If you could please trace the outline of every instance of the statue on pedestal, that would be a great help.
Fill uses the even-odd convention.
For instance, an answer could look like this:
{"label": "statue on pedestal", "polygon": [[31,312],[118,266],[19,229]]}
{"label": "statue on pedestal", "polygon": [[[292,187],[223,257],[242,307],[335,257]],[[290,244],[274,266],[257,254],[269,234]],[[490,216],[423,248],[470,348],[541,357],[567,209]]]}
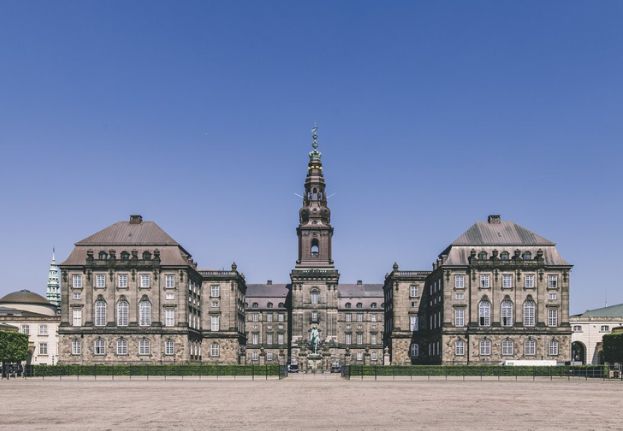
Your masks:
{"label": "statue on pedestal", "polygon": [[312,328],[310,332],[310,339],[309,339],[312,352],[312,353],[317,354],[320,340],[319,335],[319,331],[316,326],[312,327]]}

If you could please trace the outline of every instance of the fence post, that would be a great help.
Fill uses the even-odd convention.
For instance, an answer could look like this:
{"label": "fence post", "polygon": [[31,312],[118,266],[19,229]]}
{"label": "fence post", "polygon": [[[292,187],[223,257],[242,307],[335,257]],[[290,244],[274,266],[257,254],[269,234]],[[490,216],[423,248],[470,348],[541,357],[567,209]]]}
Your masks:
{"label": "fence post", "polygon": [[252,364],[252,380],[254,380],[254,374],[255,376],[254,368],[254,364]]}
{"label": "fence post", "polygon": [[362,365],[360,366],[361,370],[361,380],[363,380],[364,374],[364,366]]}
{"label": "fence post", "polygon": [[268,378],[268,364],[265,364],[265,380],[269,379]]}
{"label": "fence post", "polygon": [[376,382],[377,379],[377,367],[375,364],[374,369],[374,378]]}

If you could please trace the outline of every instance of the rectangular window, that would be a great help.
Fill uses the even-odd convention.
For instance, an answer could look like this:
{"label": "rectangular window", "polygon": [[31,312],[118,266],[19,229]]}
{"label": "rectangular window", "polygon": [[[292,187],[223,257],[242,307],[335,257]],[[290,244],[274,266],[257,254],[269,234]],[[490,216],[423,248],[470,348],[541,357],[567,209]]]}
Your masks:
{"label": "rectangular window", "polygon": [[82,326],[82,310],[80,309],[73,309],[72,312],[72,326]]}
{"label": "rectangular window", "polygon": [[557,289],[558,287],[558,276],[556,275],[548,275],[548,283],[547,287],[550,289]]}
{"label": "rectangular window", "polygon": [[457,340],[455,344],[455,355],[460,356],[464,356],[464,344],[463,340]]}
{"label": "rectangular window", "polygon": [[217,343],[212,343],[210,349],[210,356],[213,357],[219,357],[220,355],[220,345]]}
{"label": "rectangular window", "polygon": [[259,359],[259,355],[257,351],[253,351],[251,355],[251,359],[254,361],[257,361]]}
{"label": "rectangular window", "polygon": [[465,287],[464,282],[464,275],[462,274],[456,274],[455,277],[455,288],[458,289],[462,289]]}
{"label": "rectangular window", "polygon": [[127,355],[128,353],[128,347],[127,340],[123,339],[119,339],[117,342],[117,355]]}
{"label": "rectangular window", "polygon": [[363,359],[363,353],[361,352],[357,352],[356,357],[357,361],[362,361]]}
{"label": "rectangular window", "polygon": [[39,355],[48,355],[48,346],[47,342],[41,342],[43,343],[39,343]]}
{"label": "rectangular window", "polygon": [[511,274],[503,274],[502,279],[503,282],[502,287],[505,288],[512,288],[513,286],[513,282],[512,284],[513,279],[513,275]]}
{"label": "rectangular window", "polygon": [[600,328],[600,332],[609,332],[609,326],[607,325],[602,325]]}
{"label": "rectangular window", "polygon": [[170,327],[176,326],[175,325],[175,309],[171,308],[165,308],[165,326]]}
{"label": "rectangular window", "polygon": [[42,336],[47,336],[48,334],[48,328],[47,324],[40,324],[39,327],[39,335]]}
{"label": "rectangular window", "polygon": [[73,275],[72,278],[72,287],[75,288],[82,288],[82,276],[80,275]]}
{"label": "rectangular window", "polygon": [[556,308],[548,308],[548,326],[549,326],[553,327],[558,326],[558,309]]}
{"label": "rectangular window", "polygon": [[417,331],[418,331],[418,315],[410,315],[410,330],[414,332]]}
{"label": "rectangular window", "polygon": [[377,359],[377,353],[375,352],[371,352],[371,361],[376,361]]}
{"label": "rectangular window", "polygon": [[211,316],[211,331],[219,331],[220,329],[220,316]]}
{"label": "rectangular window", "polygon": [[174,345],[174,341],[172,340],[166,340],[165,343],[165,354],[168,355],[174,355],[175,351]]}
{"label": "rectangular window", "polygon": [[461,307],[462,308],[455,308],[454,311],[454,326],[457,327],[464,327],[465,325],[465,321],[464,317],[465,313],[465,309]]}
{"label": "rectangular window", "polygon": [[457,300],[464,300],[465,296],[464,292],[463,291],[457,292],[459,291],[455,292],[454,297]]}
{"label": "rectangular window", "polygon": [[98,288],[105,288],[106,286],[106,275],[104,274],[96,274],[95,279],[95,287]]}
{"label": "rectangular window", "polygon": [[527,288],[535,288],[535,275],[533,274],[525,274],[524,279],[524,287]]}
{"label": "rectangular window", "polygon": [[118,274],[118,285],[117,283],[118,288],[128,288],[128,275],[126,274]]}
{"label": "rectangular window", "polygon": [[272,361],[273,359],[273,353],[271,352],[267,352],[266,355],[266,360],[268,361]]}
{"label": "rectangular window", "polygon": [[283,313],[279,313],[278,316],[278,321],[280,322],[284,322],[285,315]]}
{"label": "rectangular window", "polygon": [[312,323],[313,322],[318,322],[318,312],[314,311],[312,311],[311,316]]}
{"label": "rectangular window", "polygon": [[220,296],[220,285],[211,285],[210,292],[210,296],[213,298],[219,298]]}
{"label": "rectangular window", "polygon": [[559,349],[558,341],[554,340],[552,340],[549,345],[549,355],[552,356],[556,356],[559,354],[558,347]]}
{"label": "rectangular window", "polygon": [[149,274],[141,274],[140,277],[140,287],[143,288],[149,288],[151,283],[151,278]]}
{"label": "rectangular window", "polygon": [[480,277],[480,287],[483,288],[490,288],[490,275],[488,274],[481,274]]}
{"label": "rectangular window", "polygon": [[357,333],[356,335],[356,339],[357,345],[362,345],[363,343],[363,334],[361,333]]}
{"label": "rectangular window", "polygon": [[148,339],[144,338],[139,341],[139,355],[149,355],[150,353],[150,342]]}
{"label": "rectangular window", "polygon": [[357,322],[363,322],[363,313],[357,313],[356,318],[357,318]]}
{"label": "rectangular window", "polygon": [[266,314],[266,322],[272,322],[273,320],[273,314],[269,312],[269,313]]}
{"label": "rectangular window", "polygon": [[418,291],[417,286],[415,285],[411,285],[410,288],[410,297],[413,298],[417,297]]}
{"label": "rectangular window", "polygon": [[345,333],[345,344],[350,345],[352,344],[352,334],[350,333]]}
{"label": "rectangular window", "polygon": [[551,300],[556,300],[557,298],[557,293],[555,292],[552,292],[548,293],[548,299]]}
{"label": "rectangular window", "polygon": [[376,313],[371,313],[370,316],[370,321],[373,322],[377,322],[377,317]]}
{"label": "rectangular window", "polygon": [[252,343],[250,344],[257,345],[259,344],[259,333],[253,333],[252,336]]}
{"label": "rectangular window", "polygon": [[251,321],[254,322],[258,322],[259,318],[259,314],[257,313],[252,313],[251,316]]}
{"label": "rectangular window", "polygon": [[166,292],[165,295],[165,299],[168,300],[174,300],[175,298],[175,294],[171,292]]}
{"label": "rectangular window", "polygon": [[77,300],[81,299],[81,292],[79,291],[73,291],[72,295],[72,299]]}
{"label": "rectangular window", "polygon": [[175,286],[175,276],[172,274],[167,274],[165,277],[165,288],[174,288]]}
{"label": "rectangular window", "polygon": [[351,322],[352,320],[352,314],[350,313],[346,313],[345,316],[345,321],[347,322]]}
{"label": "rectangular window", "polygon": [[273,333],[267,333],[266,336],[266,344],[268,345],[272,345],[273,343]]}
{"label": "rectangular window", "polygon": [[375,345],[377,344],[377,335],[375,334],[371,334],[370,337],[370,344]]}
{"label": "rectangular window", "polygon": [[278,341],[279,346],[284,344],[284,334],[282,333],[278,333],[277,337]]}
{"label": "rectangular window", "polygon": [[81,353],[81,344],[79,339],[73,339],[72,342],[72,355],[80,355]]}

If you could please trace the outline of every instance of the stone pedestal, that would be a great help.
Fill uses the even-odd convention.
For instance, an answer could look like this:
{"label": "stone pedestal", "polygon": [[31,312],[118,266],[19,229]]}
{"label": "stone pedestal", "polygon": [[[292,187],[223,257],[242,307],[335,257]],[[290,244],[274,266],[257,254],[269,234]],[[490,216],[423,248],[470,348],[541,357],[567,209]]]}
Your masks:
{"label": "stone pedestal", "polygon": [[323,357],[321,354],[315,353],[311,353],[307,355],[307,371],[312,373],[321,372],[323,371]]}
{"label": "stone pedestal", "polygon": [[298,363],[300,372],[307,372],[308,368],[307,354],[303,352],[299,352],[298,357]]}
{"label": "stone pedestal", "polygon": [[383,365],[385,366],[389,366],[390,364],[390,359],[389,348],[387,347],[385,347],[383,357]]}

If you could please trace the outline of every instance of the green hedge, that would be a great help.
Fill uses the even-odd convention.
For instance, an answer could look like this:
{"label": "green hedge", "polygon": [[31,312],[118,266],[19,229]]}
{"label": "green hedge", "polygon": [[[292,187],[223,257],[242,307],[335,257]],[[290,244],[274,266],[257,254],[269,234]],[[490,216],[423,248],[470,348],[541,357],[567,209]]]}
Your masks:
{"label": "green hedge", "polygon": [[392,366],[368,366],[354,365],[350,367],[350,375],[353,377],[362,376],[497,376],[568,376],[568,375],[601,377],[606,374],[604,366],[556,366],[552,367],[538,366],[497,366],[493,365],[487,366],[472,366],[452,365],[448,366],[434,365]]}
{"label": "green hedge", "polygon": [[40,365],[34,365],[26,372],[30,376],[101,376],[254,376],[279,376],[279,365],[273,365],[258,366],[252,365],[201,365],[197,364],[169,365],[144,365],[56,365],[52,366]]}

